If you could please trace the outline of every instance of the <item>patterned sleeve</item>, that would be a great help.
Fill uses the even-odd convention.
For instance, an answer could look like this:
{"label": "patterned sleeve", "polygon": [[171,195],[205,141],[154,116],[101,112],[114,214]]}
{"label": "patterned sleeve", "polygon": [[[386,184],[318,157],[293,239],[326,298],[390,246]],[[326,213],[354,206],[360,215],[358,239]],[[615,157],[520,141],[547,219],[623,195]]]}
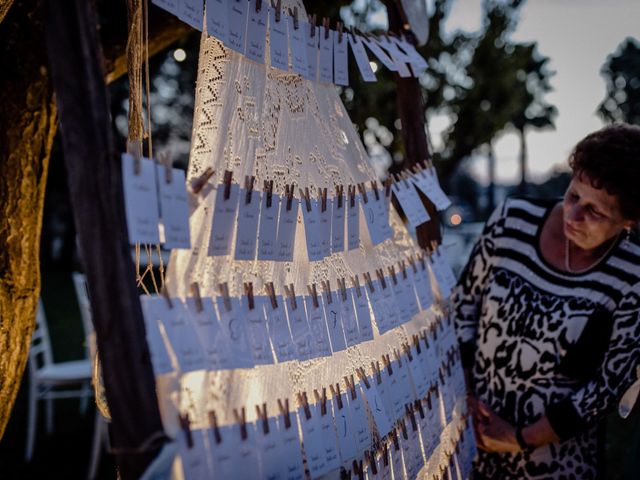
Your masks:
{"label": "patterned sleeve", "polygon": [[462,364],[466,368],[472,366],[475,350],[475,344],[477,325],[479,318],[483,292],[490,276],[495,246],[495,240],[500,234],[503,228],[505,215],[507,208],[507,200],[495,209],[486,223],[482,233],[473,248],[468,262],[461,274],[457,285],[451,297],[456,330],[461,353]]}
{"label": "patterned sleeve", "polygon": [[640,361],[640,285],[636,285],[622,299],[613,315],[613,328],[608,346],[602,362],[592,378],[573,394],[561,401],[548,407],[546,413],[554,432],[563,440],[571,438],[614,408],[622,395],[636,380],[636,368]]}

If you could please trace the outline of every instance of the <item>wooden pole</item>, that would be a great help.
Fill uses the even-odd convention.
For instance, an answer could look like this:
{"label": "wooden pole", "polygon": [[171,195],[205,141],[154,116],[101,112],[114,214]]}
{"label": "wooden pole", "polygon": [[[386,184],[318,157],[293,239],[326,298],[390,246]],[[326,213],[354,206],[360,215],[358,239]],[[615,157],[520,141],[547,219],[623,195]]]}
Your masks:
{"label": "wooden pole", "polygon": [[48,0],[47,31],[47,46],[62,133],[62,141],[75,223],[84,260],[92,304],[92,311],[106,394],[112,421],[110,425],[111,441],[121,479],[139,478],[166,440],[161,421],[139,299],[135,285],[135,274],[126,232],[120,162],[114,150],[102,56],[97,29],[98,24],[94,4],[85,0],[71,0],[64,2]]}
{"label": "wooden pole", "polygon": [[[416,77],[402,78],[396,73],[394,77],[396,83],[397,101],[397,108],[401,124],[401,128],[405,150],[403,168],[409,168],[418,163],[432,158],[427,141],[425,113],[421,87]],[[432,202],[425,196],[419,192],[425,206],[432,220],[421,225],[416,230],[418,244],[423,248],[430,248],[431,241],[441,242],[442,238],[437,210]],[[404,27],[404,12],[399,4],[399,0],[383,0],[387,8],[389,23],[389,31],[396,34],[400,34],[406,31]]]}

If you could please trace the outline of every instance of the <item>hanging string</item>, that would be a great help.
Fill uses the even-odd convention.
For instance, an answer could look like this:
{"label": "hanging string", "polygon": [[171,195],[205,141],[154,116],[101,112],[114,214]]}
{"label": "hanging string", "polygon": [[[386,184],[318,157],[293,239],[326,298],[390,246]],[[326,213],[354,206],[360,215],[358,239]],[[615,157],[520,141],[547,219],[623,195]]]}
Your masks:
{"label": "hanging string", "polygon": [[144,36],[145,67],[146,107],[147,105],[147,126],[148,152],[149,158],[153,158],[151,119],[151,108],[150,85],[149,49],[148,32],[149,28],[148,21],[148,0],[143,0],[144,20],[143,24]]}

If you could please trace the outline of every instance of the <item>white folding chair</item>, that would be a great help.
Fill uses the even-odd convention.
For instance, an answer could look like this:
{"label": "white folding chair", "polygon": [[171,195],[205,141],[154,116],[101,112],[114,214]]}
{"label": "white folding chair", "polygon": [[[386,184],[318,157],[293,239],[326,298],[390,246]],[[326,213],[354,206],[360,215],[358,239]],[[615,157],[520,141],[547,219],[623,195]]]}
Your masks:
{"label": "white folding chair", "polygon": [[30,379],[29,388],[28,422],[25,458],[28,462],[32,458],[37,422],[38,400],[46,400],[46,418],[47,432],[51,433],[53,429],[53,400],[65,398],[83,398],[92,394],[91,390],[86,387],[91,382],[91,363],[89,359],[61,362],[54,362],[46,320],[43,307],[40,300],[36,316],[36,326],[32,339],[28,362]]}

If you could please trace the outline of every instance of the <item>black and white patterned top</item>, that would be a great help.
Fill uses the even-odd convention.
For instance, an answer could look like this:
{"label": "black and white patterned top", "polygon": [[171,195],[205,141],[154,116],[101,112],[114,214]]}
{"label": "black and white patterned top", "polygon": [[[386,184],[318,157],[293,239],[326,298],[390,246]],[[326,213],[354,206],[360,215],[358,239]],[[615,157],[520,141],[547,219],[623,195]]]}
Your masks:
{"label": "black and white patterned top", "polygon": [[514,454],[489,454],[481,452],[476,466],[479,478],[594,478],[597,472],[596,420],[614,408],[619,398],[635,379],[635,368],[640,360],[640,245],[635,237],[627,239],[620,238],[607,257],[588,271],[578,274],[560,271],[546,262],[539,250],[541,228],[557,200],[547,201],[514,198],[508,200],[493,213],[475,247],[453,295],[457,333],[465,366],[472,367],[475,394],[500,416],[515,425],[527,425],[546,414],[561,442]]}

